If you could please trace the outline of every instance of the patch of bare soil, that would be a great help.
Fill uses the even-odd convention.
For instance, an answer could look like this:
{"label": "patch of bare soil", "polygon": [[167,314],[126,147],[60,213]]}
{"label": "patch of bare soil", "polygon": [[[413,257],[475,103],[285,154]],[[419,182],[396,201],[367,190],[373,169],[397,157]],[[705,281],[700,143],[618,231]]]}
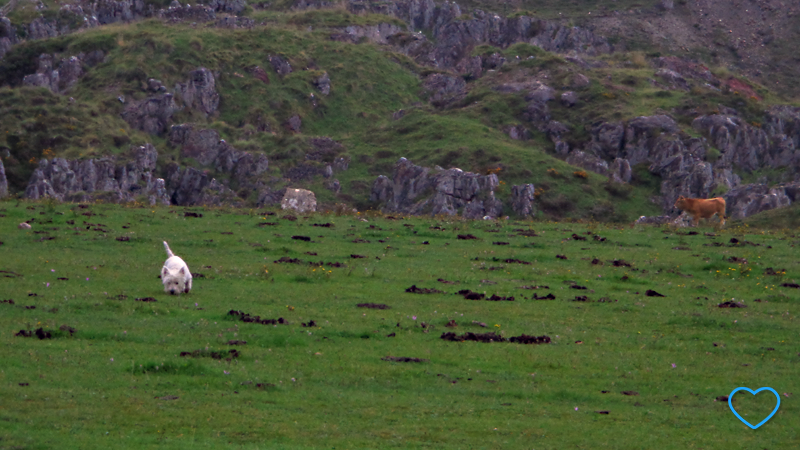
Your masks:
{"label": "patch of bare soil", "polygon": [[227,343],[227,345],[243,345],[247,344],[247,342],[242,340],[229,340]]}
{"label": "patch of bare soil", "polygon": [[307,242],[311,242],[311,238],[307,236],[296,235],[291,237],[294,240],[299,240]]}
{"label": "patch of bare soil", "polygon": [[373,309],[380,309],[382,310],[387,309],[391,309],[391,307],[385,304],[367,303],[360,303],[356,305],[359,307]]}
{"label": "patch of bare soil", "polygon": [[730,301],[726,301],[719,304],[718,303],[718,307],[723,308],[746,308],[746,305],[740,302]]}
{"label": "patch of bare soil", "polygon": [[415,286],[417,285],[412,285],[411,287],[406,289],[405,292],[411,293],[422,294],[443,294],[446,292],[435,289],[429,288],[419,288]]}
{"label": "patch of bare soil", "polygon": [[466,234],[464,235],[460,234],[456,236],[458,240],[475,240],[480,239],[475,236],[471,234]]}
{"label": "patch of bare soil", "polygon": [[665,295],[659,293],[653,290],[649,289],[648,289],[645,294],[646,296],[651,297],[665,297]]}
{"label": "patch of bare soil", "polygon": [[152,297],[145,297],[141,298],[135,298],[135,301],[146,302],[154,302],[158,301],[154,298]]}
{"label": "patch of bare soil", "polygon": [[185,351],[181,352],[179,356],[184,357],[207,357],[220,360],[224,359],[230,361],[240,356],[240,352],[236,349],[232,349],[226,352],[222,351],[196,350],[189,352]]}
{"label": "patch of bare soil", "polygon": [[232,316],[237,317],[242,321],[248,323],[258,323],[266,325],[289,324],[281,317],[277,319],[261,319],[260,316],[252,316],[249,314],[242,312],[243,311],[230,310],[228,314]]}
{"label": "patch of bare soil", "polygon": [[773,276],[782,276],[786,274],[786,269],[780,269],[776,270],[771,267],[765,268],[764,275]]}
{"label": "patch of bare soil", "polygon": [[532,298],[534,300],[555,300],[556,298],[554,294],[550,293],[548,295],[544,296],[538,296],[535,292]]}
{"label": "patch of bare soil", "polygon": [[403,362],[427,362],[430,360],[417,358],[409,357],[403,357],[387,356],[380,359],[384,360],[382,361]]}
{"label": "patch of bare soil", "polygon": [[459,282],[458,281],[452,282],[454,281],[450,281],[440,278],[436,280],[444,284],[449,284],[453,285],[455,284],[459,284]]}
{"label": "patch of bare soil", "polygon": [[563,255],[561,255],[557,254],[556,257],[558,259],[566,260],[568,259],[567,256]]}

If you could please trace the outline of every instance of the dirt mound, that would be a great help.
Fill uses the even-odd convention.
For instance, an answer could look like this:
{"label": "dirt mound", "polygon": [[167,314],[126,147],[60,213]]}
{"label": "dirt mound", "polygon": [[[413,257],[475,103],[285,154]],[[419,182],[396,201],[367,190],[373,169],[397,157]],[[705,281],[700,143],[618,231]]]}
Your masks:
{"label": "dirt mound", "polygon": [[360,303],[356,305],[359,307],[373,309],[391,309],[391,307],[385,304],[367,303]]}
{"label": "dirt mound", "polygon": [[274,261],[274,263],[283,263],[300,264],[305,263],[301,260],[296,258],[292,258],[285,256],[283,257],[282,257],[278,260]]}
{"label": "dirt mound", "polygon": [[411,293],[422,294],[444,294],[445,292],[436,289],[428,288],[419,288],[415,286],[417,285],[412,285],[411,287],[406,289],[405,292]]}
{"label": "dirt mound", "polygon": [[653,290],[649,289],[648,289],[645,294],[646,296],[651,297],[665,297],[665,295],[659,293]]}
{"label": "dirt mound", "polygon": [[524,334],[514,337],[509,338],[509,342],[515,343],[526,344],[546,344],[551,342],[551,338],[546,335],[538,336],[530,336]]}
{"label": "dirt mound", "polygon": [[297,235],[294,236],[292,236],[292,239],[295,240],[299,240],[307,242],[311,242],[311,238],[307,236]]}
{"label": "dirt mound", "polygon": [[403,357],[387,356],[380,359],[384,361],[401,362],[426,362],[430,360],[425,359],[416,358],[410,357]]}
{"label": "dirt mound", "polygon": [[557,298],[553,295],[555,294],[549,293],[548,295],[544,296],[538,296],[535,292],[532,298],[534,300],[554,300]]}
{"label": "dirt mound", "polygon": [[718,307],[723,308],[747,308],[745,307],[747,306],[740,302],[730,301],[726,301],[719,304],[718,303]]}
{"label": "dirt mound", "polygon": [[462,240],[475,240],[479,239],[475,236],[471,234],[468,234],[464,235],[457,235],[457,239]]}
{"label": "dirt mound", "polygon": [[249,314],[242,312],[243,311],[230,310],[228,315],[236,317],[241,321],[248,323],[258,323],[266,325],[289,324],[281,317],[277,319],[261,319],[260,316],[252,316]]}
{"label": "dirt mound", "polygon": [[478,333],[468,332],[462,335],[457,335],[453,332],[444,332],[440,338],[447,341],[459,342],[472,341],[488,343],[497,342],[506,342],[506,339],[499,335],[493,332],[483,333]]}
{"label": "dirt mound", "polygon": [[240,356],[240,351],[233,349],[226,351],[220,351],[198,350],[193,351],[189,352],[181,352],[179,356],[184,357],[207,357],[220,360],[225,359],[229,361]]}
{"label": "dirt mound", "polygon": [[141,298],[135,298],[135,301],[146,302],[157,302],[157,300],[155,298],[151,297],[145,297]]}

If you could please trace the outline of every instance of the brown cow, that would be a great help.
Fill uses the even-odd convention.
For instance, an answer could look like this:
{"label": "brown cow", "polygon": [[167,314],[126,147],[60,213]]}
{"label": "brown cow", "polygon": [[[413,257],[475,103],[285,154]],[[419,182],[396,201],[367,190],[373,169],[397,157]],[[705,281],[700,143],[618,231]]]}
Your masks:
{"label": "brown cow", "polygon": [[720,226],[723,226],[725,222],[725,215],[726,203],[724,199],[719,197],[709,199],[687,198],[680,195],[674,205],[674,207],[686,212],[692,216],[693,225],[697,226],[700,218],[709,219],[716,213],[720,220]]}

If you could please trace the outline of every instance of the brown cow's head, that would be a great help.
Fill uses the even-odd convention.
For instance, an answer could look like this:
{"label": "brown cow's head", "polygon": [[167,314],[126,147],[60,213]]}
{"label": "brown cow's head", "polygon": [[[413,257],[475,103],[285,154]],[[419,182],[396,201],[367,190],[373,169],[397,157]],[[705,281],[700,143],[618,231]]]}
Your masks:
{"label": "brown cow's head", "polygon": [[686,198],[683,196],[679,196],[674,205],[674,207],[679,209],[683,210],[686,204]]}

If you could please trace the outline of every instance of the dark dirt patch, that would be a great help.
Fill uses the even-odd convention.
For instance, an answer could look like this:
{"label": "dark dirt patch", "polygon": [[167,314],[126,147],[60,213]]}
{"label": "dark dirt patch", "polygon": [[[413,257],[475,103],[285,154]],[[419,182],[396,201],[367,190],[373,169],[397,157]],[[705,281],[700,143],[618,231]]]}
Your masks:
{"label": "dark dirt patch", "polygon": [[526,344],[546,344],[551,342],[551,338],[546,335],[538,336],[530,336],[524,334],[514,337],[509,338],[509,342],[515,343]]}
{"label": "dark dirt patch", "polygon": [[587,288],[587,287],[575,284],[573,284],[568,287],[571,289],[582,290],[586,290]]}
{"label": "dark dirt patch", "polygon": [[266,325],[289,324],[281,317],[277,319],[261,319],[260,316],[253,316],[242,311],[230,310],[228,315],[236,317],[241,321],[248,323],[257,323]]}
{"label": "dark dirt patch", "polygon": [[227,235],[232,235],[235,233],[228,231],[226,232],[220,232],[220,234]]}
{"label": "dark dirt patch", "polygon": [[599,303],[607,303],[618,302],[618,300],[609,298],[607,297],[602,297],[596,301]]}
{"label": "dark dirt patch", "polygon": [[718,303],[718,307],[723,308],[746,308],[747,306],[740,302],[730,301],[726,301],[719,304]]}
{"label": "dark dirt patch", "polygon": [[384,361],[401,362],[427,362],[430,360],[417,358],[409,357],[403,357],[387,356],[380,359]]}
{"label": "dark dirt patch", "polygon": [[389,334],[385,337],[394,337],[397,335],[395,334],[397,333],[393,332]]}
{"label": "dark dirt patch", "polygon": [[549,286],[543,285],[528,285],[524,286],[520,286],[519,289],[535,290],[542,289],[550,289]]}
{"label": "dark dirt patch", "polygon": [[728,402],[729,399],[728,396],[724,395],[723,396],[719,396],[714,400],[721,402]]}
{"label": "dark dirt patch", "polygon": [[282,218],[282,219],[292,221],[296,221],[297,219],[298,218],[292,215],[284,215]]}
{"label": "dark dirt patch", "polygon": [[441,278],[440,277],[437,281],[444,284],[449,284],[453,285],[455,284],[459,284],[459,282],[457,281],[454,282],[452,281],[445,280]]}
{"label": "dark dirt patch", "polygon": [[783,283],[779,286],[793,288],[800,288],[800,285],[799,285],[795,283]]}
{"label": "dark dirt patch", "polygon": [[727,258],[727,261],[733,263],[747,264],[748,263],[747,259],[734,256],[730,256],[732,257]]}
{"label": "dark dirt patch", "polygon": [[243,340],[229,340],[227,343],[227,345],[243,345],[247,344],[247,342]]}
{"label": "dark dirt patch", "polygon": [[360,238],[352,241],[354,243],[370,243],[370,241],[369,240],[361,239]]}
{"label": "dark dirt patch", "polygon": [[461,290],[457,292],[458,295],[462,295],[465,299],[470,300],[481,300],[485,298],[485,294],[471,291],[472,290],[466,289],[465,290]]}
{"label": "dark dirt patch", "polygon": [[385,304],[367,303],[360,303],[356,305],[359,307],[373,309],[379,309],[383,310],[387,309],[391,309],[391,307]]}
{"label": "dark dirt patch", "polygon": [[[517,259],[506,259],[501,261],[508,263],[513,263],[527,265],[531,265],[531,263],[526,261],[524,261]],[[495,257],[494,260],[497,260]]]}
{"label": "dark dirt patch", "polygon": [[460,234],[456,236],[458,240],[475,240],[480,239],[475,236],[471,234],[467,234],[463,235]]}
{"label": "dark dirt patch", "polygon": [[48,339],[52,339],[53,337],[52,333],[43,329],[44,328],[39,328],[33,331],[21,329],[20,331],[15,334],[15,336],[22,337],[30,337],[35,336],[41,340]]}
{"label": "dark dirt patch", "polygon": [[603,242],[607,241],[607,238],[599,236],[600,235],[594,235],[593,238],[594,241]]}
{"label": "dark dirt patch", "polygon": [[320,224],[314,223],[316,224],[312,224],[312,226],[317,227],[331,228],[335,226],[331,223],[324,223]]}
{"label": "dark dirt patch", "polygon": [[458,326],[455,320],[451,318],[445,326],[446,327],[456,327]]}
{"label": "dark dirt patch", "polygon": [[584,302],[588,302],[590,301],[588,297],[586,296],[577,296],[571,301]]}
{"label": "dark dirt patch", "polygon": [[691,250],[691,248],[690,247],[682,246],[672,247],[673,250]]}
{"label": "dark dirt patch", "polygon": [[306,255],[317,256],[317,253],[315,252],[305,252]]}
{"label": "dark dirt patch", "polygon": [[283,263],[300,264],[305,263],[301,260],[296,258],[292,258],[285,256],[283,257],[282,257],[278,260],[274,261],[274,263]]}
{"label": "dark dirt patch", "polygon": [[621,391],[622,394],[628,396],[637,396],[640,394],[636,391]]}
{"label": "dark dirt patch", "polygon": [[60,326],[59,329],[64,332],[68,332],[71,336],[72,335],[78,331],[74,328],[65,324],[64,324]]}
{"label": "dark dirt patch", "polygon": [[135,298],[135,301],[148,302],[154,302],[158,301],[154,298],[152,297],[145,297],[141,298]]}
{"label": "dark dirt patch", "polygon": [[29,386],[29,383],[27,382],[21,382],[17,384],[20,386],[23,387]]}
{"label": "dark dirt patch", "polygon": [[193,351],[189,352],[181,352],[179,356],[184,357],[207,357],[220,360],[222,359],[231,360],[240,357],[240,353],[237,349],[232,349],[227,351],[220,351],[198,350]]}
{"label": "dark dirt patch", "polygon": [[41,242],[51,240],[55,240],[56,238],[57,237],[49,236],[45,236],[47,237],[43,237],[37,241]]}
{"label": "dark dirt patch", "polygon": [[436,289],[428,288],[419,288],[415,286],[417,285],[412,285],[411,287],[406,289],[405,292],[409,293],[422,294],[444,294],[445,292]]}
{"label": "dark dirt patch", "polygon": [[556,257],[558,259],[566,260],[568,259],[567,256],[563,255],[561,255],[557,254]]}
{"label": "dark dirt patch", "polygon": [[0,304],[4,304],[3,303],[12,305],[16,303],[15,302],[13,299],[8,299],[0,301]]}
{"label": "dark dirt patch", "polygon": [[648,289],[645,294],[646,296],[651,297],[665,297],[665,295],[659,293],[653,290]]}
{"label": "dark dirt patch", "polygon": [[121,236],[114,239],[121,242],[125,242],[130,241],[130,238],[126,236]]}
{"label": "dark dirt patch", "polygon": [[184,213],[184,217],[188,217],[201,218],[203,217],[202,213],[192,212],[190,212],[188,211]]}
{"label": "dark dirt patch", "polygon": [[292,239],[295,240],[299,240],[307,242],[311,241],[311,238],[307,236],[295,235],[297,236],[292,236]]}
{"label": "dark dirt patch", "polygon": [[490,297],[486,299],[489,301],[513,301],[516,299],[512,296],[507,296],[509,297],[503,296],[499,296],[495,294],[494,294]]}
{"label": "dark dirt patch", "polygon": [[497,342],[506,342],[506,339],[499,335],[493,332],[485,333],[476,333],[468,332],[462,335],[457,335],[453,332],[444,332],[440,338],[447,341],[459,342],[472,341],[488,343]]}
{"label": "dark dirt patch", "polygon": [[62,277],[58,277],[57,280],[62,281],[68,281],[69,279],[70,278]]}
{"label": "dark dirt patch", "polygon": [[614,260],[613,259],[612,264],[614,267],[632,267],[631,263],[628,262],[624,260]]}
{"label": "dark dirt patch", "polygon": [[535,292],[532,298],[532,299],[537,300],[555,300],[556,298],[554,294],[550,293],[548,295],[544,296],[538,296]]}
{"label": "dark dirt patch", "polygon": [[159,397],[154,397],[154,399],[161,400],[176,400],[180,398],[179,396],[169,395],[165,396]]}
{"label": "dark dirt patch", "polygon": [[262,222],[257,225],[257,226],[261,227],[268,226],[275,226],[278,224],[274,222]]}
{"label": "dark dirt patch", "polygon": [[514,231],[518,233],[518,235],[528,237],[538,237],[539,235],[533,230],[528,230],[516,229],[512,231]]}
{"label": "dark dirt patch", "polygon": [[592,265],[604,265],[604,263],[600,260],[596,258],[594,258],[591,262]]}
{"label": "dark dirt patch", "polygon": [[509,245],[509,242],[503,242],[497,241],[499,242],[492,242],[493,245]]}
{"label": "dark dirt patch", "polygon": [[587,239],[586,237],[580,236],[576,234],[573,233],[571,236],[572,239],[575,240],[582,241],[586,241]]}
{"label": "dark dirt patch", "polygon": [[263,216],[273,216],[277,214],[275,212],[267,211],[262,211],[264,212],[259,212],[258,215]]}
{"label": "dark dirt patch", "polygon": [[782,276],[786,274],[786,269],[780,269],[776,270],[771,267],[765,268],[764,275],[775,276]]}
{"label": "dark dirt patch", "polygon": [[362,259],[367,258],[366,256],[354,254],[352,254],[349,256],[353,259]]}
{"label": "dark dirt patch", "polygon": [[308,321],[310,322],[304,323],[301,322],[302,327],[316,327],[317,325],[315,321],[313,320]]}
{"label": "dark dirt patch", "polygon": [[600,411],[595,411],[595,413],[606,415],[610,414],[611,413],[607,410],[602,410]]}
{"label": "dark dirt patch", "polygon": [[12,271],[0,270],[0,274],[3,274],[3,276],[9,278],[22,277],[22,275],[14,272]]}
{"label": "dark dirt patch", "polygon": [[25,306],[23,307],[27,310],[32,310],[36,309],[36,306],[34,305],[28,305],[30,306]]}

